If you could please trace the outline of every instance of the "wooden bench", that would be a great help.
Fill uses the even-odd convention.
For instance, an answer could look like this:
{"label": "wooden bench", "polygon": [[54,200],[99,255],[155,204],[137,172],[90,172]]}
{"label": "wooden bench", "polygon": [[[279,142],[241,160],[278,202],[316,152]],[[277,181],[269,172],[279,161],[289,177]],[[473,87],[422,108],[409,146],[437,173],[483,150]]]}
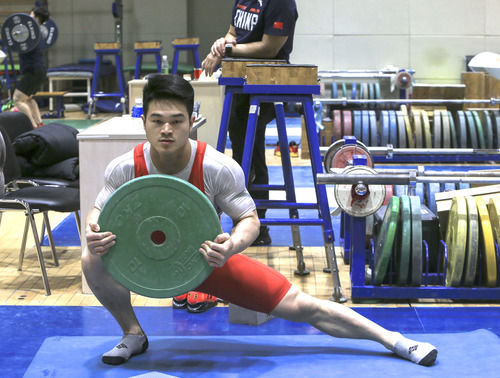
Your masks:
{"label": "wooden bench", "polygon": [[65,91],[39,91],[39,92],[34,93],[33,98],[44,98],[55,99],[56,108],[57,114],[57,118],[63,118],[64,116],[64,95],[69,92]]}

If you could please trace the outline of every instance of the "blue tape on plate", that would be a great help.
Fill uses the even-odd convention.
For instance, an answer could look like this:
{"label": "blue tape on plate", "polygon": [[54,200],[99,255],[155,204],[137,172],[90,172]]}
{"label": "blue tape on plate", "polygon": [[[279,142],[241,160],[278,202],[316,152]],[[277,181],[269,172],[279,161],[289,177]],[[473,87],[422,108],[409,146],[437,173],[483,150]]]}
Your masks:
{"label": "blue tape on plate", "polygon": [[388,111],[382,111],[381,114],[381,144],[382,146],[386,146],[389,142],[389,131],[390,126],[389,123],[389,116]]}
{"label": "blue tape on plate", "polygon": [[354,135],[357,140],[361,141],[362,137],[362,128],[361,111],[357,110],[356,109],[353,113],[354,122],[353,131]]}
{"label": "blue tape on plate", "polygon": [[368,145],[370,142],[370,127],[369,115],[368,110],[363,110],[362,113],[362,136],[361,140],[364,144]]}
{"label": "blue tape on plate", "polygon": [[397,121],[396,114],[394,110],[390,110],[389,113],[389,126],[390,124],[389,138],[390,144],[392,144],[394,148],[398,148],[398,144],[397,125]]}
{"label": "blue tape on plate", "polygon": [[373,109],[369,111],[370,125],[370,146],[378,146],[380,142],[379,139],[379,134],[377,128],[377,120],[376,113]]}

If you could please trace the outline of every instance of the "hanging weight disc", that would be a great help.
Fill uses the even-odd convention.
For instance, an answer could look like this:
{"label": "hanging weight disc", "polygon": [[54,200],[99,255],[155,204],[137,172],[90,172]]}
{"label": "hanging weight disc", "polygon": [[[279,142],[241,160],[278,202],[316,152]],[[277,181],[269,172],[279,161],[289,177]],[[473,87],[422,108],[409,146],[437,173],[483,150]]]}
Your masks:
{"label": "hanging weight disc", "polygon": [[[369,99],[374,99],[375,97],[375,92],[374,83],[372,82],[371,81],[368,85],[368,95]],[[369,106],[372,107],[372,105]]]}
{"label": "hanging weight disc", "polygon": [[400,201],[398,197],[393,196],[388,204],[385,212],[384,219],[375,244],[374,280],[374,285],[381,285],[386,275],[396,235],[400,208]]}
{"label": "hanging weight disc", "polygon": [[484,135],[483,125],[477,111],[473,111],[470,113],[472,113],[476,127],[479,148],[484,149],[486,148],[485,136]]}
{"label": "hanging weight disc", "polygon": [[21,13],[17,13],[7,17],[7,18],[2,25],[2,39],[4,44],[12,51],[20,53],[26,53],[33,50],[38,46],[41,37],[39,26],[35,19],[27,14]]}
{"label": "hanging weight disc", "polygon": [[457,139],[458,147],[461,148],[467,148],[468,143],[466,142],[468,141],[467,126],[466,117],[464,111],[457,111],[458,121]]}
{"label": "hanging weight disc", "polygon": [[343,110],[343,136],[352,136],[352,112],[349,110]]}
{"label": "hanging weight disc", "polygon": [[447,228],[445,240],[448,253],[446,269],[446,277],[445,282],[446,286],[458,286],[461,280],[463,269],[467,245],[468,223],[467,202],[464,196],[457,196],[452,199],[451,207],[449,211]]}
{"label": "hanging weight disc", "polygon": [[345,82],[344,82],[341,84],[342,88],[343,97],[348,98],[347,86]]}
{"label": "hanging weight disc", "polygon": [[370,146],[378,146],[379,144],[379,138],[378,140],[379,134],[377,128],[377,119],[376,112],[373,110],[369,110],[370,133]]}
{"label": "hanging weight disc", "polygon": [[493,127],[489,111],[484,109],[481,113],[483,122],[482,122],[485,133],[485,140],[486,148],[489,149],[493,149]]}
{"label": "hanging weight disc", "polygon": [[480,222],[480,238],[481,242],[480,247],[483,253],[483,270],[486,284],[488,287],[492,287],[496,286],[497,276],[497,270],[496,253],[492,227],[490,221],[488,212],[484,198],[478,195],[475,199]]}
{"label": "hanging weight disc", "polygon": [[405,285],[408,283],[408,279],[410,264],[411,242],[412,241],[411,234],[411,210],[410,199],[407,195],[400,196],[400,225],[398,233],[398,243],[395,255],[395,264],[398,274],[397,281],[399,285]]}
{"label": "hanging weight disc", "polygon": [[50,18],[40,26],[40,33],[41,35],[40,42],[43,48],[48,48],[54,45],[57,40],[58,36],[58,30],[57,26],[55,22],[52,18]]}
{"label": "hanging weight disc", "polygon": [[430,124],[429,117],[427,111],[423,110],[421,112],[423,129],[424,137],[424,143],[426,148],[432,148],[432,138]]}
{"label": "hanging weight disc", "polygon": [[466,196],[467,207],[468,215],[467,244],[464,267],[464,286],[472,286],[476,276],[479,242],[479,228],[477,207],[473,196]]}
{"label": "hanging weight disc", "polygon": [[465,111],[466,121],[467,119],[468,140],[468,147],[476,149],[479,148],[479,147],[476,124],[475,125],[474,117],[471,111]]}
{"label": "hanging weight disc", "polygon": [[414,128],[415,142],[415,147],[418,148],[423,148],[424,144],[423,139],[423,130],[422,126],[421,119],[420,111],[414,110],[411,111],[412,115]]}
{"label": "hanging weight disc", "polygon": [[488,208],[489,216],[494,235],[496,243],[500,245],[500,197],[491,197],[488,204]]}
{"label": "hanging weight disc", "polygon": [[493,112],[494,128],[494,138],[495,142],[494,144],[495,148],[500,148],[500,111],[497,110]]}
{"label": "hanging weight disc", "polygon": [[[415,148],[415,144],[414,135],[411,124],[410,119],[407,112],[402,110],[405,124],[408,147],[409,148]],[[401,109],[405,109],[407,108],[402,106]]]}
{"label": "hanging weight disc", "polygon": [[189,291],[197,287],[208,277],[212,270],[199,250],[202,243],[207,240],[214,240],[217,235],[221,233],[220,223],[216,211],[206,196],[192,185],[184,181],[170,176],[158,175],[150,175],[135,179],[121,186],[109,199],[101,213],[98,222],[102,230],[110,231],[116,235],[116,243],[102,259],[110,274],[122,285],[132,291],[141,295],[158,298],[172,297]]}
{"label": "hanging weight disc", "polygon": [[417,196],[410,196],[411,224],[412,233],[411,240],[411,276],[410,281],[413,286],[421,286],[423,268],[422,267],[422,257],[423,253],[422,246],[422,225],[421,202],[420,198]]}
{"label": "hanging weight disc", "polygon": [[338,98],[338,84],[335,82],[333,82],[332,85],[332,98]]}
{"label": "hanging weight disc", "polygon": [[365,82],[364,82],[360,84],[360,99],[368,99],[368,84]]}
{"label": "hanging weight disc", "polygon": [[389,124],[389,115],[388,111],[384,110],[382,111],[381,112],[381,146],[385,146],[390,143],[389,142],[390,125]]}
{"label": "hanging weight disc", "polygon": [[353,155],[365,155],[367,158],[367,166],[373,167],[373,161],[371,156],[364,144],[358,143],[354,145],[347,144],[349,145],[342,144],[338,151],[335,154],[332,159],[330,167],[335,168],[344,168],[348,166],[353,164]]}
{"label": "hanging weight disc", "polygon": [[400,111],[396,111],[397,122],[398,128],[398,144],[399,148],[407,148],[406,137],[406,133],[404,117],[402,112]]}
{"label": "hanging weight disc", "polygon": [[361,139],[364,144],[369,145],[370,145],[370,123],[368,110],[363,110],[362,113],[362,122],[361,120],[362,126],[362,137]]}
{"label": "hanging weight disc", "polygon": [[[385,199],[385,185],[367,185],[368,192],[366,196],[356,196],[353,192],[354,185],[350,184],[336,184],[334,190],[335,199],[340,208],[348,214],[352,216],[363,217],[373,214],[382,206]],[[342,175],[371,174],[376,175],[376,171],[370,167],[364,166],[349,166],[343,171]]]}
{"label": "hanging weight disc", "polygon": [[433,134],[434,140],[433,147],[436,148],[441,148],[442,146],[442,133],[441,118],[440,111],[438,110],[434,110],[433,119]]}
{"label": "hanging weight disc", "polygon": [[443,118],[445,115],[445,113],[447,113],[450,131],[450,144],[451,148],[457,148],[457,136],[455,123],[451,112],[447,110],[447,112],[443,112]]}
{"label": "hanging weight disc", "polygon": [[357,83],[353,82],[351,88],[351,99],[357,99],[357,91],[356,84]]}
{"label": "hanging weight disc", "polygon": [[334,141],[340,140],[341,139],[343,134],[342,130],[342,126],[341,111],[339,110],[333,110],[332,114],[333,124],[333,135]]}
{"label": "hanging weight disc", "polygon": [[354,117],[353,124],[353,134],[358,141],[362,141],[362,114],[360,110],[354,110],[353,113],[353,119]]}

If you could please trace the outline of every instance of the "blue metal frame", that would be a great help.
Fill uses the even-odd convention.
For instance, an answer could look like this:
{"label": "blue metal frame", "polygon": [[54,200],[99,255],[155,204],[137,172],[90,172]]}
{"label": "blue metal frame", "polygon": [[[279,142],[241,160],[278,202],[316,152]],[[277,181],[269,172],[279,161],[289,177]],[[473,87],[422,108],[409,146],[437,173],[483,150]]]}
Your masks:
{"label": "blue metal frame", "polygon": [[195,68],[201,68],[200,60],[199,59],[198,50],[199,44],[186,44],[184,45],[173,45],[174,51],[175,51],[174,56],[172,70],[172,74],[176,74],[177,72],[178,62],[179,58],[179,54],[181,50],[192,50],[195,66]]}
{"label": "blue metal frame", "polygon": [[138,79],[140,74],[142,63],[142,59],[143,55],[150,54],[154,55],[155,56],[157,68],[159,73],[161,72],[161,49],[163,48],[159,47],[161,48],[154,48],[136,49],[133,50],[136,52],[136,64],[134,74],[134,79]]}
{"label": "blue metal frame", "polygon": [[[125,99],[125,91],[123,71],[122,66],[122,62],[120,54],[121,49],[95,49],[96,57],[93,79],[92,78],[91,97],[94,102],[94,98],[111,97],[119,97]],[[114,55],[118,78],[119,88],[120,92],[116,93],[96,93],[98,85],[100,73],[100,66],[102,62],[102,57],[105,55]]]}

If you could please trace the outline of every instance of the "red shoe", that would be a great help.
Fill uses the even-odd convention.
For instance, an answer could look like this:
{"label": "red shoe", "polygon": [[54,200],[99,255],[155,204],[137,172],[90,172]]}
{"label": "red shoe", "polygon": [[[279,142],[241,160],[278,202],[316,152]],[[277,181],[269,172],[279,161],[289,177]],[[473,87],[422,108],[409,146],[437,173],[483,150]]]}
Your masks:
{"label": "red shoe", "polygon": [[279,142],[277,142],[274,152],[274,155],[277,156],[281,156],[281,154]]}
{"label": "red shoe", "polygon": [[187,296],[187,311],[191,313],[201,313],[206,311],[211,308],[216,306],[218,302],[217,298],[211,295],[205,293],[197,292],[189,292]]}
{"label": "red shoe", "polygon": [[298,150],[298,146],[296,142],[295,141],[291,141],[289,144],[289,148],[290,156],[293,158],[297,158],[299,157]]}
{"label": "red shoe", "polygon": [[186,293],[172,298],[172,307],[175,309],[184,309],[187,305],[187,303],[188,293]]}

